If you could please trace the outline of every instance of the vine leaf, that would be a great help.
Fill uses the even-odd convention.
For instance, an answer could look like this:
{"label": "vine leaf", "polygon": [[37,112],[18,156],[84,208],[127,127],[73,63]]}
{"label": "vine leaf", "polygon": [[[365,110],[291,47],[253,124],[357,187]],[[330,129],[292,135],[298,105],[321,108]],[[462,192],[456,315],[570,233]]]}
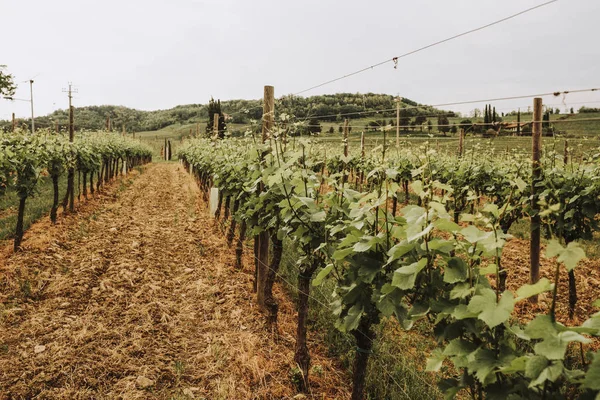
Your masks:
{"label": "vine leaf", "polygon": [[557,261],[564,264],[567,270],[571,271],[577,266],[578,262],[585,258],[585,253],[578,243],[574,242],[569,243],[566,248],[561,245],[557,240],[553,239],[548,242],[546,249],[546,256],[550,258],[558,256]]}
{"label": "vine leaf", "polygon": [[550,282],[547,278],[541,278],[537,283],[533,284],[526,284],[517,289],[517,297],[514,302],[518,302],[520,301],[539,294],[547,291],[551,291],[554,287],[554,284]]}
{"label": "vine leaf", "polygon": [[401,289],[404,290],[412,289],[414,287],[417,274],[426,266],[427,262],[427,258],[423,258],[417,262],[413,263],[409,265],[398,268],[394,273],[392,280],[392,285]]}
{"label": "vine leaf", "polygon": [[315,278],[313,279],[312,284],[314,286],[319,286],[322,282],[329,274],[333,269],[334,268],[334,264],[329,264],[319,272]]}
{"label": "vine leaf", "polygon": [[443,282],[450,283],[463,282],[467,279],[468,275],[468,267],[463,259],[456,257],[452,257],[448,262],[444,272]]}
{"label": "vine leaf", "polygon": [[468,306],[468,311],[478,314],[478,318],[486,323],[491,328],[501,324],[509,319],[514,307],[514,299],[513,294],[509,291],[504,292],[499,302],[496,304],[496,293],[491,289],[485,288],[472,298]]}
{"label": "vine leaf", "polygon": [[593,360],[588,369],[585,380],[584,379],[583,387],[593,390],[600,390],[600,354],[596,353],[593,357]]}

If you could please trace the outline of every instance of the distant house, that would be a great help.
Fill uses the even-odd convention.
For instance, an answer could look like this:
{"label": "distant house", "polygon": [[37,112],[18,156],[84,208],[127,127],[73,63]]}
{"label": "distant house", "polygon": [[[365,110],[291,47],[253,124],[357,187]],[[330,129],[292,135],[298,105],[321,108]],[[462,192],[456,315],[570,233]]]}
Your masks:
{"label": "distant house", "polygon": [[524,129],[524,128],[532,126],[532,122],[523,122],[519,123],[515,122],[513,123],[503,123],[501,126],[502,129],[508,131],[515,133],[517,132],[517,128],[518,128],[520,124],[521,133],[523,133]]}

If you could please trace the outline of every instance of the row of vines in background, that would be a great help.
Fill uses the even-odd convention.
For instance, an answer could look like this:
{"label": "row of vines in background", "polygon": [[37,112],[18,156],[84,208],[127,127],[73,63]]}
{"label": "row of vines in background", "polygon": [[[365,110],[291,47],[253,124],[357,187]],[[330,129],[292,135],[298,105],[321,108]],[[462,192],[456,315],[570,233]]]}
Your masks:
{"label": "row of vines in background", "polygon": [[[19,205],[14,244],[15,251],[19,249],[23,235],[23,220],[27,199],[36,195],[40,179],[47,174],[52,179],[54,196],[50,216],[52,223],[56,222],[57,212],[61,202],[59,191],[59,178],[66,173],[73,174],[77,171],[82,182],[82,194],[87,199],[88,191],[92,194],[104,184],[121,173],[125,173],[137,166],[150,162],[152,158],[152,152],[147,146],[135,140],[122,137],[118,134],[96,133],[79,134],[74,142],[69,142],[68,136],[56,135],[48,131],[38,131],[35,135],[23,130],[12,133],[0,133],[0,197],[8,190],[13,190],[17,193]],[[64,195],[62,206],[65,211],[74,211],[74,191],[71,187]]]}
{"label": "row of vines in background", "polygon": [[[231,218],[227,239],[232,244],[237,226],[240,230],[235,252],[240,267],[245,238],[267,233],[272,241],[272,255],[267,266],[258,255],[259,245],[255,239],[256,289],[270,326],[277,324],[277,304],[271,291],[278,272],[285,237],[297,252],[298,325],[294,360],[302,371],[301,390],[308,389],[310,356],[307,345],[307,318],[311,286],[319,286],[326,280],[333,282],[330,309],[337,319],[336,328],[355,336],[356,352],[353,367],[353,399],[362,399],[368,362],[376,338],[375,327],[383,318],[395,317],[402,328],[409,331],[417,320],[426,319],[438,344],[426,366],[427,371],[438,371],[446,364],[438,385],[449,399],[463,391],[473,398],[600,398],[600,353],[581,354],[581,360],[566,356],[569,347],[588,343],[600,334],[600,313],[596,313],[579,326],[566,326],[555,319],[560,271],[572,272],[585,255],[576,240],[590,238],[598,229],[596,216],[600,213],[600,190],[598,156],[591,155],[582,163],[574,163],[549,151],[542,161],[542,177],[536,184],[541,189],[539,209],[531,207],[531,161],[515,155],[510,163],[500,162],[482,149],[459,157],[439,154],[427,144],[415,149],[376,149],[368,154],[347,154],[311,141],[286,141],[292,127],[280,126],[263,145],[252,139],[213,141],[198,139],[183,145],[178,155],[197,181],[207,199],[212,187],[220,189],[216,217]],[[540,216],[548,242],[545,255],[556,258],[553,282],[545,278],[512,291],[506,290],[506,275],[502,265],[502,252],[512,224],[535,213]],[[531,321],[522,324],[512,315],[516,304],[529,301],[548,291],[553,299],[548,314],[539,314]],[[573,307],[577,294],[571,293]]]}

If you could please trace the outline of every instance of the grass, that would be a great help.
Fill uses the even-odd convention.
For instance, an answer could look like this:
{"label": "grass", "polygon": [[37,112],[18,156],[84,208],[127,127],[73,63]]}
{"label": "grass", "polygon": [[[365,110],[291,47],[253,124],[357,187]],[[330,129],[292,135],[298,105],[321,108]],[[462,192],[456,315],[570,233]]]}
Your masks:
{"label": "grass", "polygon": [[[434,343],[425,339],[420,335],[409,332],[402,332],[392,327],[396,324],[391,320],[385,320],[375,328],[379,339],[375,342],[367,376],[367,399],[424,399],[441,398],[441,394],[437,388],[431,374],[421,371],[427,356],[434,347]],[[355,341],[352,335],[340,332],[335,326],[335,317],[327,306],[331,300],[329,294],[333,289],[333,282],[326,280],[320,287],[311,287],[311,295],[308,324],[312,335],[319,335],[328,348],[328,355],[339,359],[342,365],[350,374],[355,351]],[[280,269],[280,273],[288,284],[286,288],[291,296],[296,300],[297,292],[291,288],[297,286],[297,268],[294,261],[298,258],[290,242],[287,239],[284,243],[284,253]]]}
{"label": "grass", "polygon": [[[27,199],[24,220],[24,230],[26,230],[36,221],[43,216],[49,213],[53,203],[53,189],[51,177],[44,177],[38,185],[38,191],[36,195]],[[14,191],[10,190],[4,196],[0,196],[0,240],[10,239],[14,237],[17,220],[19,198]],[[66,173],[59,178],[59,187],[60,201],[62,201],[62,197],[66,191],[67,181]]]}

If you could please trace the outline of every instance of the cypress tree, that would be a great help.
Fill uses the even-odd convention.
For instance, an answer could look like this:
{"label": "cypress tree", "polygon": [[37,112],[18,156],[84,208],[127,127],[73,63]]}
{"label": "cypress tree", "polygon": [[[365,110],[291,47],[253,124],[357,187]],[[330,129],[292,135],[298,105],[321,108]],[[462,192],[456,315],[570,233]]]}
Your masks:
{"label": "cypress tree", "polygon": [[493,115],[492,122],[494,122],[494,124],[497,120],[497,116],[496,111],[494,106],[493,109]]}
{"label": "cypress tree", "polygon": [[489,122],[488,107],[487,103],[485,106],[484,115],[484,124],[488,124]]}

